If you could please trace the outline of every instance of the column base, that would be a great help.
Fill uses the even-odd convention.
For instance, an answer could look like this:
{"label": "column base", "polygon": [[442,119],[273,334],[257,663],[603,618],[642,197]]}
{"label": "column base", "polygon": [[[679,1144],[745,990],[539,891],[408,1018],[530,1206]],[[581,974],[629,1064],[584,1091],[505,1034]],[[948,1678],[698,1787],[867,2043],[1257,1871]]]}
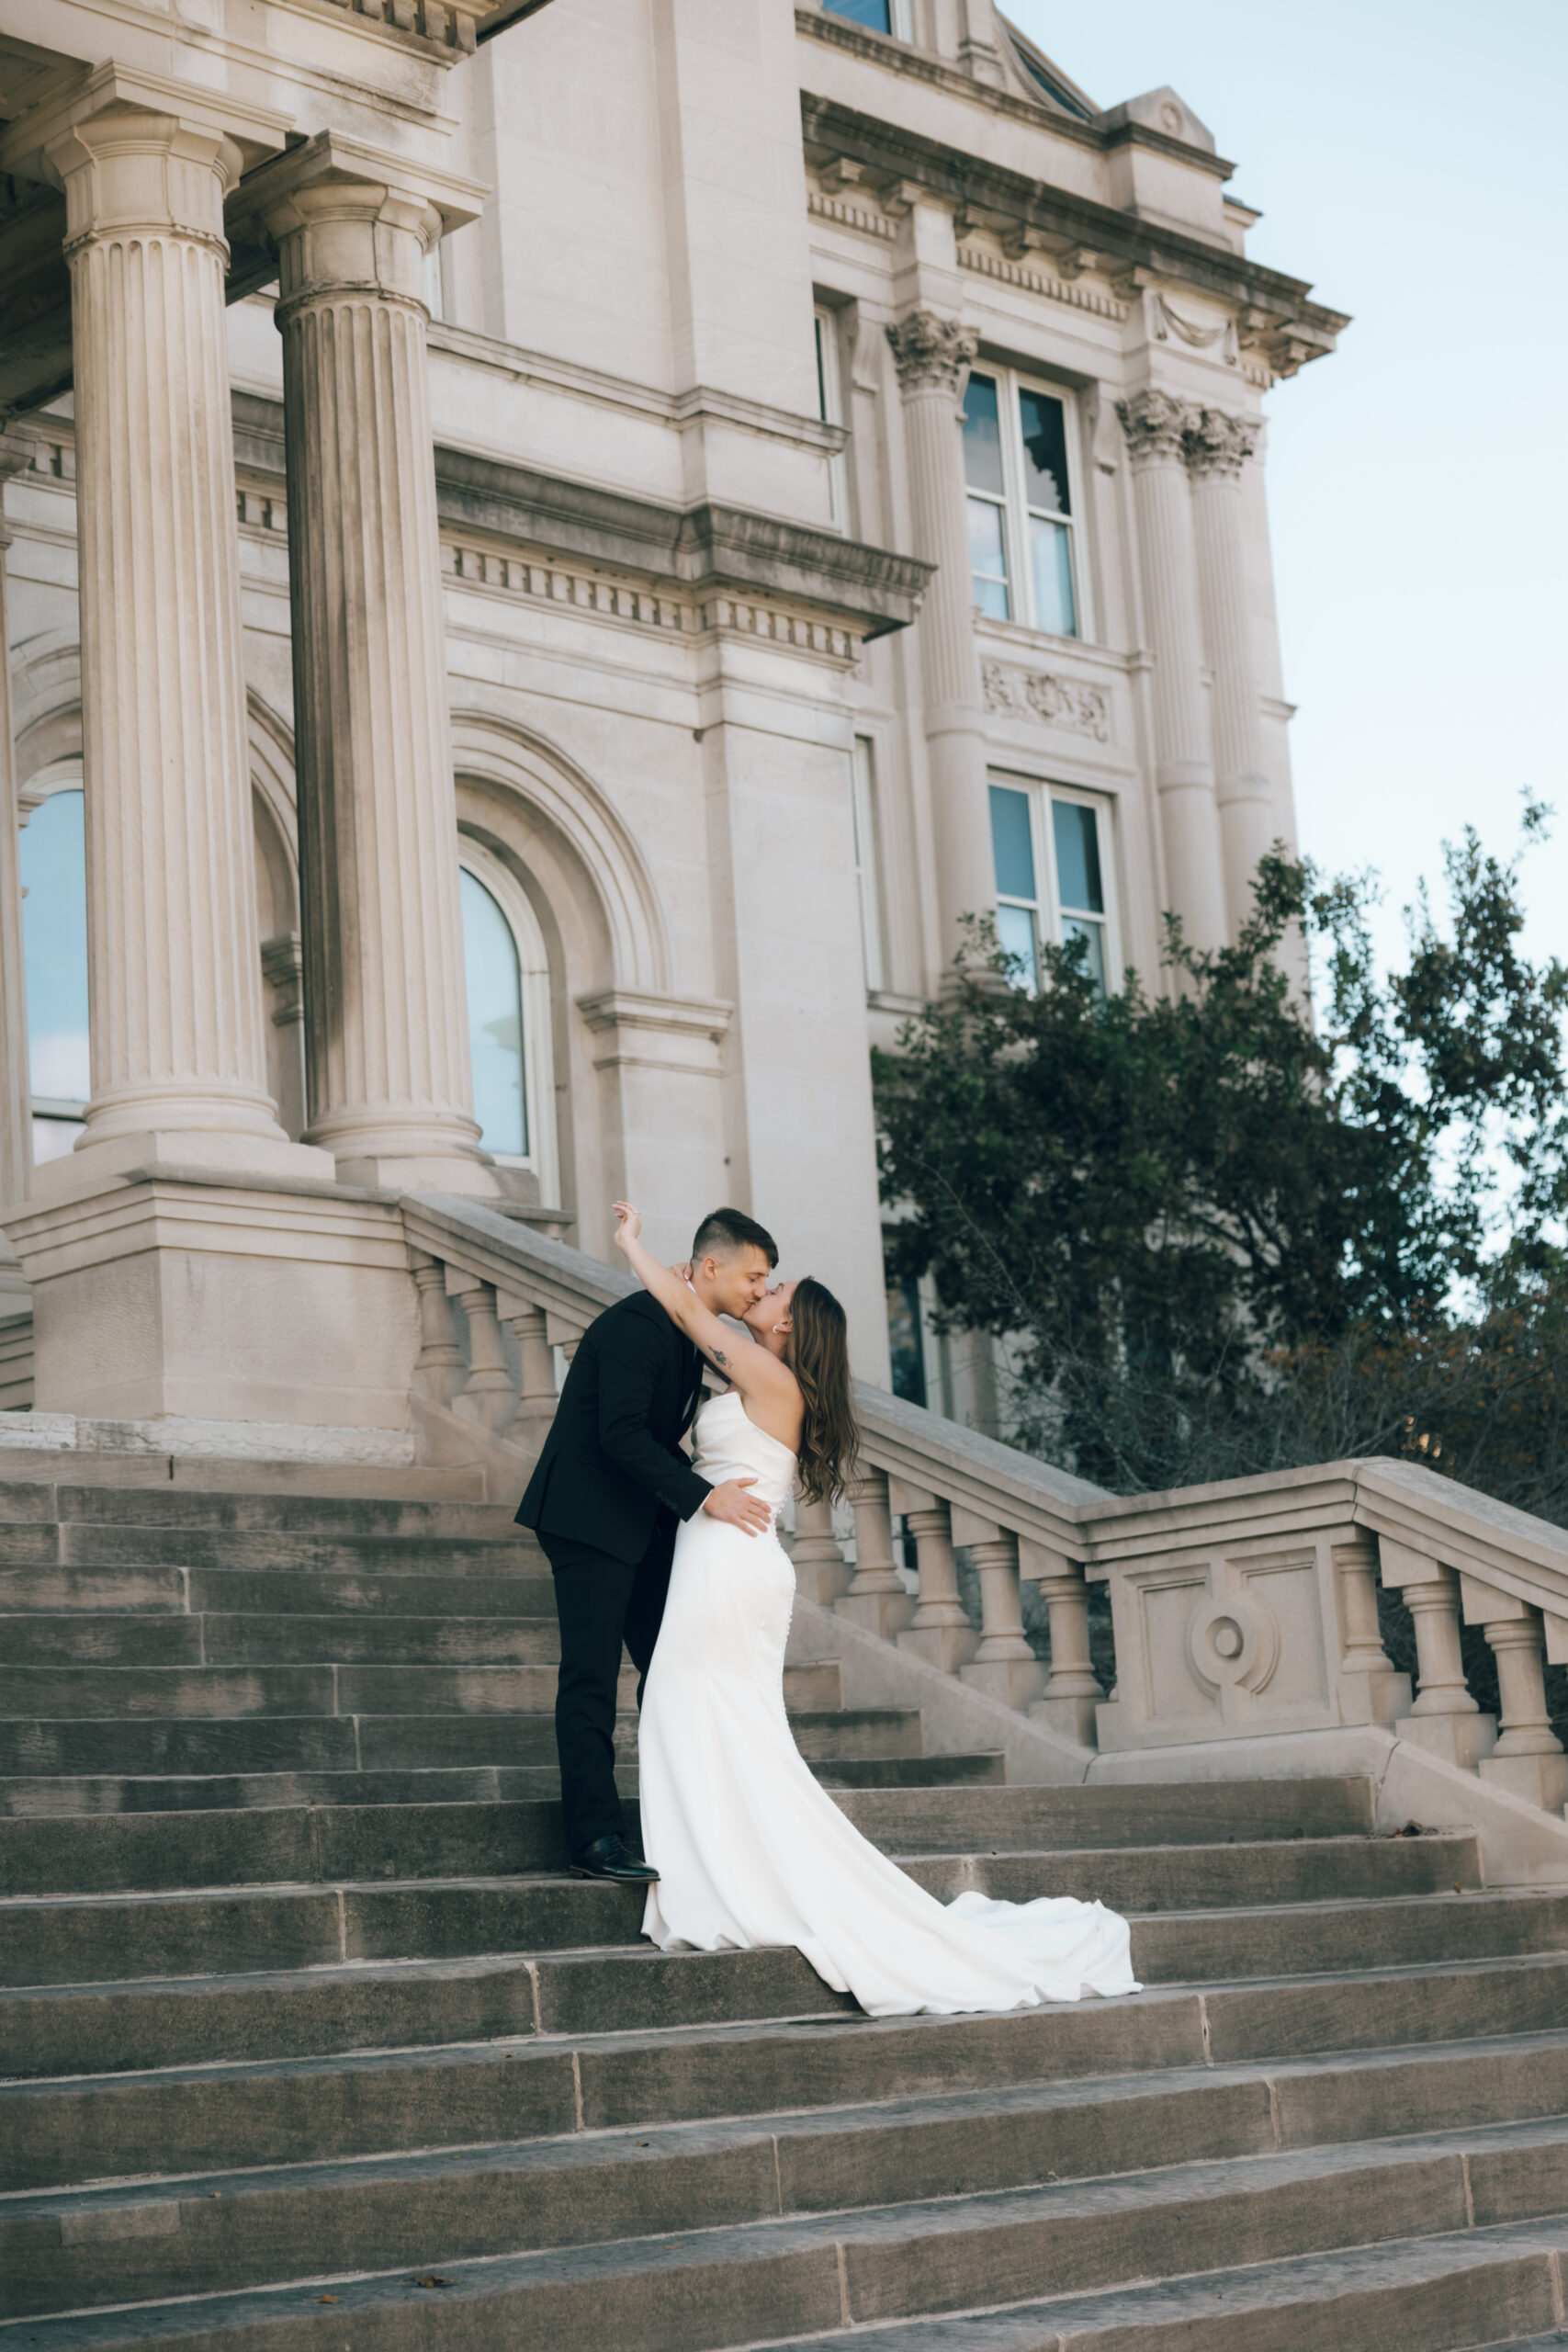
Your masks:
{"label": "column base", "polygon": [[852,1573],[844,1562],[802,1560],[797,1555],[795,1561],[795,1589],[798,1596],[823,1607],[833,1607],[846,1593]]}
{"label": "column base", "polygon": [[1103,1702],[1102,1694],[1092,1696],[1043,1697],[1033,1702],[1028,1708],[1030,1718],[1079,1746],[1092,1748],[1098,1745],[1098,1712]]}
{"label": "column base", "polygon": [[1397,1736],[1421,1747],[1461,1768],[1472,1769],[1491,1754],[1498,1735],[1495,1716],[1469,1712],[1452,1714],[1413,1714],[1398,1718],[1392,1726]]}
{"label": "column base", "polygon": [[1483,1758],[1478,1768],[1481,1779],[1548,1811],[1561,1813],[1568,1803],[1568,1756],[1560,1751]]}
{"label": "column base", "polygon": [[1390,1724],[1411,1715],[1414,1690],[1411,1678],[1387,1665],[1366,1672],[1341,1673],[1338,1682],[1340,1713],[1344,1722]]}
{"label": "column base", "polygon": [[885,1640],[905,1630],[915,1611],[916,1603],[912,1597],[902,1592],[879,1591],[857,1595],[851,1593],[837,1599],[833,1604],[835,1611]]}
{"label": "column base", "polygon": [[961,1669],[960,1679],[968,1686],[1016,1710],[1025,1710],[1041,1698],[1046,1679],[1046,1668],[1037,1661],[1009,1659],[982,1664],[969,1664]]}
{"label": "column base", "polygon": [[901,1631],[897,1636],[897,1646],[919,1657],[944,1673],[954,1674],[972,1660],[978,1645],[978,1635],[969,1626],[935,1626]]}
{"label": "column base", "polygon": [[342,1184],[401,1193],[444,1193],[485,1199],[500,1198],[507,1190],[495,1170],[472,1155],[458,1152],[442,1156],[343,1155],[333,1163],[336,1181]]}
{"label": "column base", "polygon": [[81,1145],[68,1154],[35,1167],[27,1203],[10,1213],[13,1219],[33,1210],[86,1199],[138,1171],[206,1170],[223,1179],[250,1176],[265,1180],[333,1183],[339,1181],[332,1156],[312,1147],[259,1134],[192,1128],[166,1128],[113,1134],[95,1141],[89,1127]]}
{"label": "column base", "polygon": [[[70,1176],[69,1189],[10,1211],[7,1230],[34,1289],[34,1408],[98,1420],[236,1422],[406,1430],[412,1369],[419,1349],[417,1309],[400,1212],[395,1204],[364,1201],[319,1178],[320,1153],[281,1146],[265,1173],[188,1166],[203,1138],[180,1137],[186,1166],[104,1167],[129,1139],[50,1165]],[[279,1152],[295,1155],[287,1173],[276,1168]]]}

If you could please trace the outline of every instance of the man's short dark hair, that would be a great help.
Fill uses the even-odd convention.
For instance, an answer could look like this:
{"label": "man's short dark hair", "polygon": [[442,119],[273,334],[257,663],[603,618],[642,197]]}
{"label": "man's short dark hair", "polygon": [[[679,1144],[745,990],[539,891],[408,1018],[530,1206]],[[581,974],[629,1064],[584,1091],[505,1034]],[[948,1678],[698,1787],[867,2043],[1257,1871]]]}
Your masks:
{"label": "man's short dark hair", "polygon": [[780,1252],[771,1234],[756,1221],[733,1207],[722,1207],[710,1212],[700,1223],[692,1244],[692,1260],[694,1264],[707,1255],[728,1256],[745,1247],[756,1247],[766,1254],[770,1270],[776,1268]]}

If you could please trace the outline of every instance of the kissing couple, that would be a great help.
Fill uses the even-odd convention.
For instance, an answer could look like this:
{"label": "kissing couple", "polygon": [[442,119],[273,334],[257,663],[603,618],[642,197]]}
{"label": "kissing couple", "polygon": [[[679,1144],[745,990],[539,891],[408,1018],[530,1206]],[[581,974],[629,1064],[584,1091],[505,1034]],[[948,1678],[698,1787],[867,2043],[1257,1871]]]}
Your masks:
{"label": "kissing couple", "polygon": [[[665,1951],[795,1946],[826,1982],[874,2016],[1004,2010],[1134,1991],[1127,1922],[1099,1904],[1047,1895],[1015,1905],[967,1891],[944,1906],[861,1836],[796,1750],[784,1706],[783,1679],[795,1580],[777,1524],[793,1489],[805,1501],[840,1500],[858,1456],[844,1307],[816,1278],[773,1282],[779,1253],[769,1232],[738,1209],[716,1209],[697,1226],[689,1265],[667,1268],[641,1245],[638,1210],[620,1202],[615,1240],[644,1287],[597,1317],[580,1340],[517,1521],[535,1530],[552,1568],[561,1645],[556,1719],[565,1831],[572,1874],[648,1888],[643,1932]],[[616,1693],[623,1645],[638,1670],[641,1862],[627,1849],[613,1769]],[[699,1409],[705,1362],[725,1385]]]}

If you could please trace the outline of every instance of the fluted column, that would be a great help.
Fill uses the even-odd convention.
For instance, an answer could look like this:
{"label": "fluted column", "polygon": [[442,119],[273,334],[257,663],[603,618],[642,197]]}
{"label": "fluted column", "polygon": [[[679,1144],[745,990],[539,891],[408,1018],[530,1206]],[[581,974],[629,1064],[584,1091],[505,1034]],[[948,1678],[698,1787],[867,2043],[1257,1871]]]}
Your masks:
{"label": "fluted column", "polygon": [[1247,587],[1240,482],[1244,465],[1256,450],[1258,428],[1253,421],[1204,407],[1198,414],[1186,437],[1203,628],[1212,676],[1212,729],[1228,927],[1233,939],[1252,911],[1257,868],[1275,835],[1271,786],[1265,771],[1262,731]]}
{"label": "fluted column", "polygon": [[918,627],[935,839],[942,962],[946,965],[959,944],[962,916],[994,912],[996,892],[990,831],[985,728],[978,654],[976,644],[959,401],[976,340],[956,320],[918,308],[887,329],[903,401],[917,555],[938,567],[927,591]]}
{"label": "fluted column", "polygon": [[423,282],[424,256],[441,232],[442,213],[392,163],[324,134],[267,170],[255,201],[278,245],[299,779],[309,1139],[333,1151],[345,1179],[491,1191],[473,1122],[459,909],[456,796],[451,760]]}
{"label": "fluted column", "polygon": [[[4,511],[5,483],[30,462],[30,446],[10,433],[0,433],[0,1208],[20,1202],[27,1195],[31,1171],[31,1116],[20,889],[18,811],[16,788],[6,566],[11,534]],[[11,1304],[9,1294],[19,1287],[13,1251],[0,1234],[0,1317],[17,1309],[20,1298]]]}
{"label": "fluted column", "polygon": [[1203,949],[1223,945],[1227,932],[1214,777],[1202,681],[1203,656],[1190,495],[1186,469],[1186,439],[1195,411],[1157,388],[1145,388],[1117,406],[1130,448],[1140,548],[1140,573],[1153,667],[1154,754],[1165,859],[1167,904],[1181,918],[1189,944]]}
{"label": "fluted column", "polygon": [[103,93],[107,109],[73,122],[47,145],[48,163],[65,190],[73,315],[93,1081],[83,1147],[166,1129],[223,1131],[287,1148],[266,1087],[242,644],[233,456],[226,345],[224,196],[242,170],[241,147],[197,114],[139,106],[115,85]]}

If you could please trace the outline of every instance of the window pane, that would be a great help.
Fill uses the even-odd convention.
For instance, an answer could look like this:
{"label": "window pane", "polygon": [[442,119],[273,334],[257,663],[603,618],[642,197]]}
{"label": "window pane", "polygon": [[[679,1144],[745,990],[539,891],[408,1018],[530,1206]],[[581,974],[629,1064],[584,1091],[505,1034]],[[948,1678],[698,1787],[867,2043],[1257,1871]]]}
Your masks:
{"label": "window pane", "polygon": [[832,421],[830,417],[826,369],[826,357],[824,345],[825,324],[818,313],[814,320],[819,418],[826,422]]}
{"label": "window pane", "polygon": [[1020,391],[1021,421],[1023,446],[1026,503],[1032,509],[1066,514],[1071,512],[1066,458],[1065,410],[1062,401],[1040,392],[1025,390]]}
{"label": "window pane", "polygon": [[994,379],[971,373],[964,396],[963,432],[966,478],[970,487],[1000,495],[1004,492],[998,389]]}
{"label": "window pane", "polygon": [[890,1346],[892,1390],[895,1395],[924,1407],[927,1401],[918,1285],[911,1280],[889,1281],[886,1285],[886,1309]]}
{"label": "window pane", "polygon": [[528,1150],[525,1083],[520,962],[511,928],[494,898],[471,874],[463,869],[460,883],[475,1113],[486,1150],[522,1158]]}
{"label": "window pane", "polygon": [[886,33],[891,32],[891,0],[823,0],[824,10]]}
{"label": "window pane", "polygon": [[1031,909],[999,904],[997,910],[996,919],[998,944],[1009,955],[1016,958],[1022,968],[1021,977],[1023,984],[1032,987],[1039,985],[1034,915]]}
{"label": "window pane", "polygon": [[1005,619],[1010,616],[1010,596],[1008,588],[1002,509],[986,500],[973,497],[967,502],[973,600],[986,615]]}
{"label": "window pane", "polygon": [[1067,915],[1063,922],[1064,943],[1070,946],[1075,940],[1081,939],[1087,943],[1086,967],[1099,995],[1103,997],[1106,992],[1104,925]]}
{"label": "window pane", "polygon": [[1058,636],[1077,636],[1077,630],[1072,570],[1072,556],[1069,526],[1032,515],[1029,522],[1034,603],[1034,627]]}
{"label": "window pane", "polygon": [[1017,789],[992,786],[989,794],[997,888],[1003,896],[1034,900],[1037,897],[1030,821],[1029,795]]}
{"label": "window pane", "polygon": [[84,794],[79,788],[53,793],[36,808],[20,834],[20,874],[24,891],[23,931],[31,1094],[36,1101],[85,1103],[90,1092]]}
{"label": "window pane", "polygon": [[1057,868],[1059,899],[1063,908],[1097,914],[1105,912],[1095,809],[1081,803],[1053,801],[1053,830]]}

